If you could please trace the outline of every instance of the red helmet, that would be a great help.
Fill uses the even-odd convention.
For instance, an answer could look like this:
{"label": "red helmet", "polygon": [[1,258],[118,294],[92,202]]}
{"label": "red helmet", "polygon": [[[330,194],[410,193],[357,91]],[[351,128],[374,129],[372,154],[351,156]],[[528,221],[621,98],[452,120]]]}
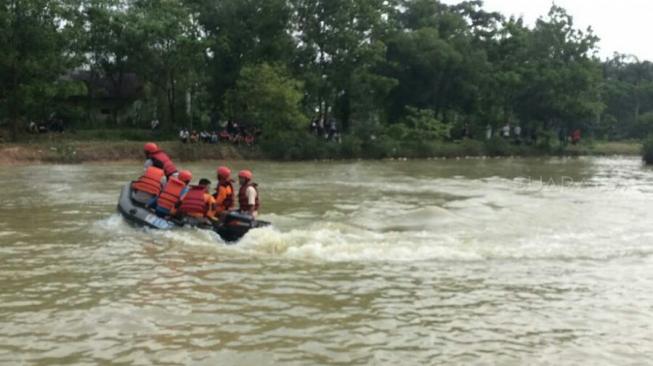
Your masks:
{"label": "red helmet", "polygon": [[228,167],[222,166],[217,169],[217,173],[218,177],[223,177],[221,178],[228,179],[231,175],[231,171]]}
{"label": "red helmet", "polygon": [[185,183],[189,184],[188,183],[192,180],[192,174],[191,172],[187,170],[184,170],[179,173],[178,178]]}
{"label": "red helmet", "polygon": [[154,153],[158,151],[159,151],[159,149],[157,145],[155,143],[149,142],[144,145],[144,151],[147,153]]}
{"label": "red helmet", "polygon": [[251,171],[247,170],[241,170],[238,175],[239,178],[243,178],[249,180],[251,180],[253,177],[253,175]]}

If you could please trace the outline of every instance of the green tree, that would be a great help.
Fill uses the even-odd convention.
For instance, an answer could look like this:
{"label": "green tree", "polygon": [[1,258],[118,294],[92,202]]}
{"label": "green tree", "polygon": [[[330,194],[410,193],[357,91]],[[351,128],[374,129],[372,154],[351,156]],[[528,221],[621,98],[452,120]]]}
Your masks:
{"label": "green tree", "polygon": [[434,111],[427,109],[420,109],[408,106],[405,118],[402,123],[409,128],[410,132],[407,137],[411,141],[424,141],[443,140],[450,137],[451,126],[441,122],[437,119]]}
{"label": "green tree", "polygon": [[301,111],[301,101],[303,97],[303,86],[301,82],[292,78],[285,69],[279,66],[272,66],[265,63],[263,64],[243,67],[235,87],[227,93],[226,105],[227,115],[231,118],[247,125],[260,127],[263,139],[274,140],[286,134],[307,130],[307,118]]}
{"label": "green tree", "polygon": [[[111,82],[114,90],[122,90],[125,82],[125,77],[128,72],[132,72],[138,69],[134,56],[141,52],[142,45],[135,38],[135,31],[129,15],[129,8],[119,0],[88,0],[84,2],[81,20],[84,31],[79,37],[80,43],[78,47],[85,56],[85,62],[90,73],[86,104],[88,124],[95,125],[94,114],[90,113],[93,109],[94,98],[97,98],[97,91],[93,90],[93,86],[104,80]],[[116,126],[119,122],[117,115],[118,104],[112,108],[112,121]]]}
{"label": "green tree", "polygon": [[642,115],[653,111],[653,63],[646,61],[642,62],[633,56],[621,55],[617,54],[614,58],[605,62],[603,66],[604,76],[603,99],[607,105],[602,121],[603,128],[615,137],[635,137],[639,138],[647,136],[646,131],[640,130]]}
{"label": "green tree", "polygon": [[349,130],[353,115],[368,116],[373,115],[369,106],[355,99],[366,93],[360,93],[363,88],[373,96],[368,102],[373,102],[377,110],[395,81],[378,74],[377,69],[382,65],[385,48],[382,39],[390,24],[386,17],[393,12],[392,6],[394,2],[381,0],[291,0],[294,17],[292,32],[299,40],[296,64],[297,72],[306,81],[307,97],[306,104],[309,110],[317,109],[320,114],[327,114],[330,110],[340,120],[345,131]]}
{"label": "green tree", "polygon": [[294,56],[296,46],[290,31],[291,8],[286,0],[269,0],[265,1],[255,0],[193,0],[192,5],[198,20],[207,36],[207,46],[210,50],[207,60],[207,72],[209,77],[207,85],[214,107],[219,110],[224,107],[223,101],[228,90],[233,89],[244,66],[250,64],[269,63],[289,65]]}
{"label": "green tree", "polygon": [[407,106],[413,106],[419,109],[429,109],[434,111],[438,119],[448,123],[458,121],[461,116],[469,116],[478,112],[481,107],[483,86],[488,83],[487,77],[489,66],[485,44],[495,31],[497,27],[495,15],[481,11],[477,2],[462,3],[456,6],[448,6],[437,1],[419,0],[404,1],[405,11],[398,17],[403,30],[393,35],[388,41],[388,60],[392,66],[388,69],[391,75],[399,80],[399,85],[392,91],[389,106],[390,121],[401,120],[408,112]]}
{"label": "green tree", "polygon": [[64,83],[62,79],[63,74],[80,60],[67,50],[71,49],[72,20],[79,5],[74,1],[66,0],[53,1],[49,0],[7,0],[0,5],[0,47],[3,51],[3,55],[0,59],[0,112],[6,115],[10,121],[11,138],[16,141],[21,123],[21,117],[34,118],[36,113],[43,110],[39,107],[57,95]]}
{"label": "green tree", "polygon": [[540,18],[531,34],[529,53],[529,67],[524,69],[525,84],[516,102],[516,109],[522,120],[537,118],[545,122],[545,127],[571,128],[583,122],[594,119],[597,114],[601,112],[603,105],[600,99],[601,71],[599,62],[593,57],[598,39],[590,29],[583,31],[575,29],[572,17],[562,8],[553,6],[546,18]]}
{"label": "green tree", "polygon": [[158,90],[166,101],[167,113],[165,120],[170,122],[168,128],[179,122],[181,115],[178,111],[180,106],[190,107],[186,103],[184,96],[188,93],[193,93],[201,84],[205,64],[207,44],[198,21],[198,16],[185,2],[174,0],[137,0],[131,6],[128,14],[131,34],[129,41],[140,45],[140,49],[131,55],[137,71]]}

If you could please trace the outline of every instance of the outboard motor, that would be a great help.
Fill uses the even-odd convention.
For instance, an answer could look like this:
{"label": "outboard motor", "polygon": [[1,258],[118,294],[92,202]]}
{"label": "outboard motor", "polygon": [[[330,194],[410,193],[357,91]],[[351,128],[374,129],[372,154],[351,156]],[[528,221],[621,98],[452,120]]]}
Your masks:
{"label": "outboard motor", "polygon": [[238,212],[232,211],[226,216],[224,221],[224,225],[229,226],[238,226],[251,228],[256,227],[256,219],[250,215],[245,214]]}

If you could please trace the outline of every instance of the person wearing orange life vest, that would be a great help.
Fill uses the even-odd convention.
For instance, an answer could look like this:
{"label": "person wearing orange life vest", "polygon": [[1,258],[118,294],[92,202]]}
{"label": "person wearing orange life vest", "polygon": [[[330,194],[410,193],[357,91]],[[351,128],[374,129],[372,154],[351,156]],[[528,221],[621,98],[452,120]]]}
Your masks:
{"label": "person wearing orange life vest", "polygon": [[144,145],[144,150],[146,158],[145,165],[145,169],[151,166],[153,166],[163,170],[167,178],[178,173],[176,167],[168,155],[154,143],[150,142]]}
{"label": "person wearing orange life vest", "polygon": [[166,183],[165,175],[163,170],[150,165],[140,178],[131,184],[132,192],[132,198],[138,202],[145,204],[150,201],[153,197],[157,197],[160,193],[164,184]]}
{"label": "person wearing orange life vest", "polygon": [[259,208],[260,207],[258,189],[258,185],[252,181],[253,175],[251,171],[247,170],[243,170],[238,173],[240,187],[238,196],[239,204],[239,211],[240,213],[249,215],[255,218],[257,217]]}
{"label": "person wearing orange life vest", "polygon": [[216,221],[215,214],[215,200],[209,192],[211,183],[208,179],[202,178],[198,185],[190,186],[188,192],[185,194],[177,211],[178,214],[188,216],[199,220],[208,219],[212,221]]}
{"label": "person wearing orange life vest", "polygon": [[226,167],[222,166],[217,169],[217,175],[218,183],[216,189],[216,191],[213,196],[216,202],[216,213],[219,215],[225,214],[234,207],[235,193],[233,186],[233,181],[231,178],[231,170]]}
{"label": "person wearing orange life vest", "polygon": [[156,213],[159,217],[165,217],[174,215],[181,200],[188,191],[188,185],[192,179],[192,172],[185,170],[179,173],[178,177],[171,176],[159,196],[149,202],[148,206],[153,207]]}

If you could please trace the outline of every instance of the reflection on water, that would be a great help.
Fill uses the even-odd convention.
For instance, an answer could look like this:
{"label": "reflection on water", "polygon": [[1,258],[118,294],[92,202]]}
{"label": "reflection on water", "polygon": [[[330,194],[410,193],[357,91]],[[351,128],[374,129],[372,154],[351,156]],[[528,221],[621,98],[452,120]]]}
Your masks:
{"label": "reflection on water", "polygon": [[[114,211],[121,184],[139,174],[138,165],[23,166],[0,170],[3,188],[0,192],[0,364],[62,364],[107,363],[144,364],[460,364],[645,364],[653,357],[653,231],[652,227],[653,171],[643,168],[636,158],[585,158],[333,163],[235,163],[233,168],[252,167],[261,186],[264,219],[274,222],[274,227],[253,231],[236,246],[224,246],[215,234],[196,230],[157,232],[130,228]],[[190,164],[196,178],[205,173],[210,179],[217,163]]]}

